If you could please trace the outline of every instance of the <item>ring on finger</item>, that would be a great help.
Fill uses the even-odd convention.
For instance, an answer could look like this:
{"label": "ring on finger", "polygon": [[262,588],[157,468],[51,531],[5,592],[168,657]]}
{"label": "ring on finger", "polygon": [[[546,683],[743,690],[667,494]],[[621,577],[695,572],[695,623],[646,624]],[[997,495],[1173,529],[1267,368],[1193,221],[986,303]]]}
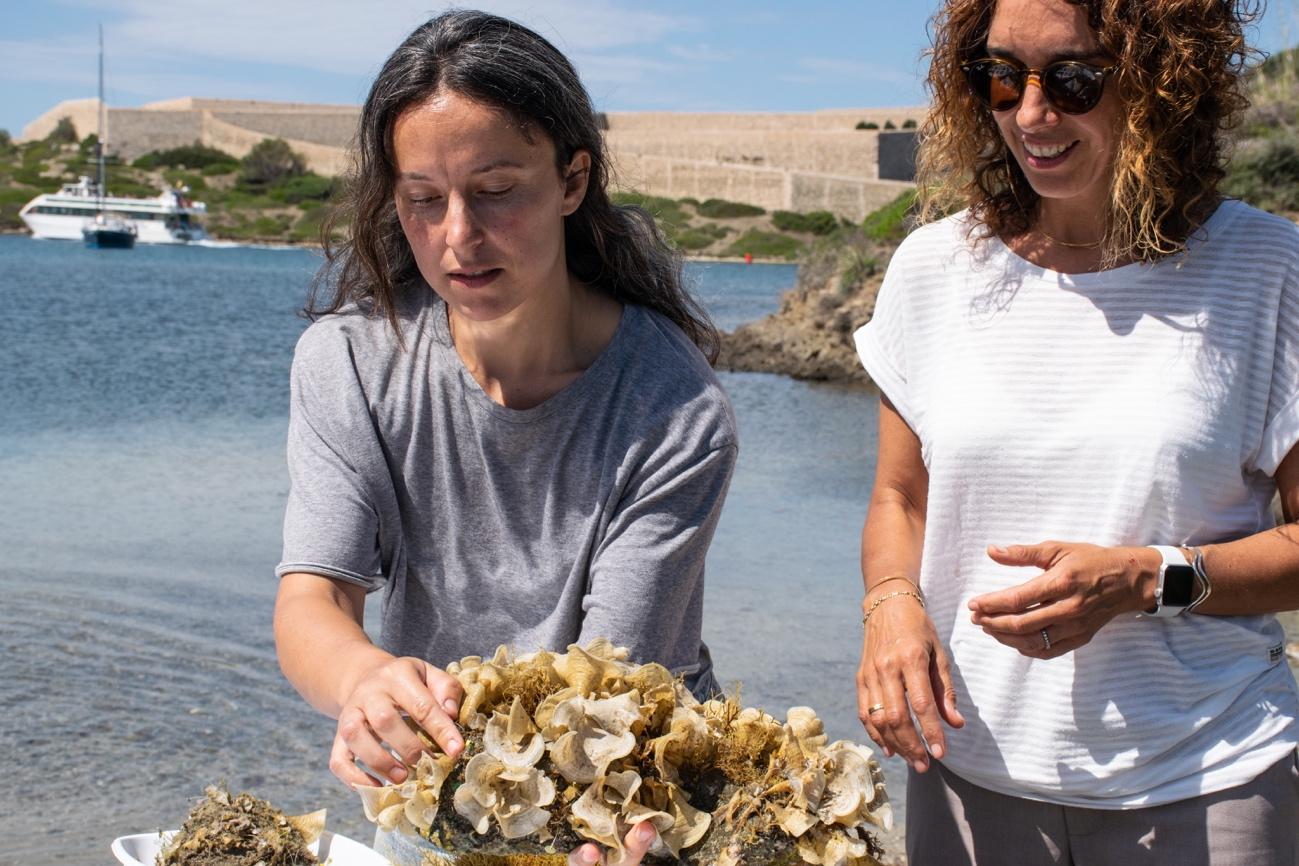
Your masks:
{"label": "ring on finger", "polygon": [[1043,628],[1040,632],[1043,640],[1043,650],[1051,650],[1052,642],[1047,628]]}
{"label": "ring on finger", "polygon": [[883,711],[885,708],[885,703],[878,703],[868,707],[867,711],[868,715],[874,715],[875,713]]}

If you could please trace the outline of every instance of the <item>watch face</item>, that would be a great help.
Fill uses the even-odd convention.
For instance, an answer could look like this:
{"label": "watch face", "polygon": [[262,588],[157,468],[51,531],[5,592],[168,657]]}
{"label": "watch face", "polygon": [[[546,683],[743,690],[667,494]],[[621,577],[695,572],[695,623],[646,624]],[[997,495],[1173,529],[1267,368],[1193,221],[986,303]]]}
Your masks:
{"label": "watch face", "polygon": [[1170,565],[1165,568],[1161,601],[1162,606],[1179,607],[1187,607],[1195,598],[1195,578],[1193,569],[1186,565]]}

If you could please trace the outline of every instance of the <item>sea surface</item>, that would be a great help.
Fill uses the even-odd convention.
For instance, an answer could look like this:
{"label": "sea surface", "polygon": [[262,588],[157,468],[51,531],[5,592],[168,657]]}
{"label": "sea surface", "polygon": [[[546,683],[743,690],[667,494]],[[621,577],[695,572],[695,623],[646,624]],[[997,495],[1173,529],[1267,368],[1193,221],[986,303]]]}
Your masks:
{"label": "sea surface", "polygon": [[[328,806],[330,829],[367,843],[373,834],[355,796],[336,782],[325,766],[334,723],[310,709],[280,675],[274,655],[271,618],[287,479],[284,463],[288,365],[305,321],[297,316],[319,257],[309,250],[142,246],[132,251],[88,250],[74,244],[0,235],[0,611],[0,865],[73,866],[112,863],[108,844],[116,836],[178,826],[204,785],[217,781],[264,796],[291,813]],[[722,682],[742,684],[742,700],[780,716],[793,704],[815,707],[832,737],[866,741],[855,716],[853,676],[860,647],[858,541],[874,464],[877,408],[873,394],[759,374],[722,374],[740,424],[741,458],[708,562],[705,631]],[[689,276],[721,327],[729,329],[772,312],[797,275],[794,266],[690,264]],[[890,791],[900,801],[903,775],[897,759],[885,763]]]}

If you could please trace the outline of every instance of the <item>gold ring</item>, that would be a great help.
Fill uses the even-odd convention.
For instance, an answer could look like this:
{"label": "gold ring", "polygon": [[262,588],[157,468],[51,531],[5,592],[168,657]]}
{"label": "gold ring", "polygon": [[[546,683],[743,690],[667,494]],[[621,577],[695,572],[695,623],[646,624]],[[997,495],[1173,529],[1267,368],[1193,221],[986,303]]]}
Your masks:
{"label": "gold ring", "polygon": [[876,713],[885,709],[885,703],[879,703],[873,705],[868,708],[868,715],[872,715]]}

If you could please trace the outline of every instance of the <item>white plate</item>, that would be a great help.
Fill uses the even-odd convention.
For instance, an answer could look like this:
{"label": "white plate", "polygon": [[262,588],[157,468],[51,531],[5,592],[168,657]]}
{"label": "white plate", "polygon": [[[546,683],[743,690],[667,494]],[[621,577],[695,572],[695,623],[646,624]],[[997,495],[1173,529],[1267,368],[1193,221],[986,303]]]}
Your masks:
{"label": "white plate", "polygon": [[[343,836],[326,831],[309,849],[318,856],[322,866],[390,866],[389,861],[369,847]],[[160,833],[137,834],[116,838],[111,845],[111,851],[123,866],[154,866],[158,854],[167,840],[178,831],[167,831]]]}

